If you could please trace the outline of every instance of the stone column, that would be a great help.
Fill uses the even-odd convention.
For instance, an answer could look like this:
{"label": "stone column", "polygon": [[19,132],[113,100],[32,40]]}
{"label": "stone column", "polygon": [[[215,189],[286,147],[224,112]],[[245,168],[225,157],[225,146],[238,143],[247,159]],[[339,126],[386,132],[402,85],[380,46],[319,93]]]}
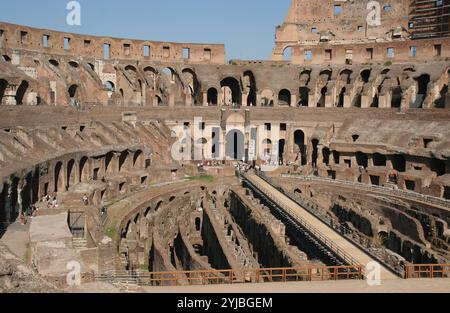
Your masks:
{"label": "stone column", "polygon": [[291,102],[290,106],[292,107],[296,107],[297,105],[298,100],[298,96],[296,94],[292,94],[291,97]]}

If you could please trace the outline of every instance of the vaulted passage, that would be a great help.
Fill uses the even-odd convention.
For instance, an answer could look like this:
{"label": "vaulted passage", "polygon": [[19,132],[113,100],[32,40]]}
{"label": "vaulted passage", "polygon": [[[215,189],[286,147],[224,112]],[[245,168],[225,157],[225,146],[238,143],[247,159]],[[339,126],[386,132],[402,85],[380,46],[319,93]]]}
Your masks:
{"label": "vaulted passage", "polygon": [[232,130],[227,134],[226,139],[227,139],[226,150],[227,159],[230,160],[238,160],[242,161],[242,160],[245,156],[245,138],[242,132],[238,130]]}
{"label": "vaulted passage", "polygon": [[222,93],[223,99],[222,99],[224,104],[230,106],[234,104],[236,105],[240,105],[241,103],[242,95],[240,86],[239,81],[232,77],[227,77],[221,81]]}

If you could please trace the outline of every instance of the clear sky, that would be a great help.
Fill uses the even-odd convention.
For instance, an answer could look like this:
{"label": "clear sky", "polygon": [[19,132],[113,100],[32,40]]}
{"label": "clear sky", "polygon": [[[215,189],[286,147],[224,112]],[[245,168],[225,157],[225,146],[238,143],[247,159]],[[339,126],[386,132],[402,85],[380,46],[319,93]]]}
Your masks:
{"label": "clear sky", "polygon": [[282,23],[289,7],[291,0],[131,0],[80,0],[82,16],[81,26],[70,26],[66,24],[67,11],[66,6],[69,0],[41,0],[37,1],[23,0],[2,1],[0,12],[1,21],[41,28],[46,28],[68,32],[96,35],[160,41],[192,42],[203,43],[222,43],[226,45],[228,59],[269,59],[274,43],[275,27]]}

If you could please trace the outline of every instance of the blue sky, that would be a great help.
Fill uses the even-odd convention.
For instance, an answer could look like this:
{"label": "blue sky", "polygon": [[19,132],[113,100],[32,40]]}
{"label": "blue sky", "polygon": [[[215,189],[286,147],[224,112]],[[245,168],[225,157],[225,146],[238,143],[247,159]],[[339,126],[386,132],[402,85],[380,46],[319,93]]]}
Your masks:
{"label": "blue sky", "polygon": [[38,1],[20,0],[12,1],[3,1],[0,13],[0,20],[7,22],[76,33],[161,41],[167,41],[209,43],[225,43],[227,50],[227,58],[232,59],[269,59],[274,43],[275,27],[283,22],[291,0],[128,0],[80,0],[82,11],[82,26],[67,26],[66,21],[67,12],[66,7],[69,0],[42,0]]}

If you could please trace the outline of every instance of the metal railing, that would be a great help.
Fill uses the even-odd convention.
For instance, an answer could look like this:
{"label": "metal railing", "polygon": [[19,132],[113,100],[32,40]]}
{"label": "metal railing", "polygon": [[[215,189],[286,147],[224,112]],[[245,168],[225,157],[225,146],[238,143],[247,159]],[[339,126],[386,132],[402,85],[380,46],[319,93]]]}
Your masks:
{"label": "metal railing", "polygon": [[362,268],[359,264],[352,266],[337,266],[331,267],[311,266],[288,268],[246,269],[222,270],[179,271],[173,272],[115,272],[98,275],[95,280],[100,281],[121,284],[133,284],[141,286],[178,286],[201,285],[237,284],[252,283],[287,282],[314,281],[343,280],[360,280],[364,279]]}
{"label": "metal railing", "polygon": [[299,223],[313,236],[332,251],[333,253],[347,264],[351,264],[361,266],[359,262],[350,255],[338,245],[329,239],[315,228],[309,223],[294,212],[286,205],[276,198],[269,196],[267,191],[265,191],[263,187],[256,184],[251,181],[244,175],[241,176],[246,180],[246,182],[251,185],[258,190],[267,197],[275,204],[288,214],[292,218]]}
{"label": "metal railing", "polygon": [[450,278],[450,264],[422,264],[420,265],[412,264],[410,265],[405,265],[405,279],[422,278],[427,278],[431,279],[438,278]]}
{"label": "metal railing", "polygon": [[358,235],[353,231],[347,228],[343,225],[339,223],[334,223],[332,218],[318,210],[318,206],[314,203],[307,201],[303,198],[293,193],[287,191],[278,185],[271,179],[262,172],[258,172],[257,175],[282,193],[287,197],[299,205],[313,215],[319,219],[325,224],[341,235],[376,260],[384,265],[399,276],[404,276],[404,271],[403,260],[399,261],[397,257],[396,259],[393,252],[389,253],[386,248],[375,246],[367,239]]}
{"label": "metal railing", "polygon": [[289,178],[295,178],[300,179],[306,181],[315,181],[339,184],[347,186],[356,187],[368,191],[376,191],[414,200],[425,202],[429,203],[450,208],[450,200],[445,199],[422,194],[408,190],[396,189],[380,186],[364,184],[365,183],[353,182],[347,181],[334,179],[318,177],[307,176],[288,174],[290,175],[282,175],[282,177]]}

